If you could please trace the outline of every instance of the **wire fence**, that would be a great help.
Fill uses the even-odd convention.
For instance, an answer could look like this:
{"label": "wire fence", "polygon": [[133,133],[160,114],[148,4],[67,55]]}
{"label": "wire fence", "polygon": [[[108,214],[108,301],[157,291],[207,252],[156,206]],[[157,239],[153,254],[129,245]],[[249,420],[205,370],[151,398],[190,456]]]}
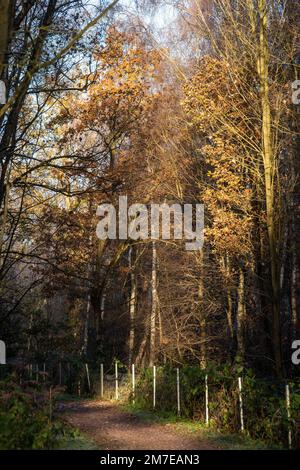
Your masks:
{"label": "wire fence", "polygon": [[237,432],[267,441],[280,444],[288,448],[300,448],[300,380],[281,382],[271,379],[258,379],[248,372],[243,375],[233,374],[229,371],[204,370],[196,366],[184,366],[180,368],[155,366],[147,368],[138,368],[133,364],[129,369],[117,361],[108,367],[101,364],[61,361],[57,362],[31,363],[17,367],[1,366],[0,370],[1,378],[13,371],[18,377],[20,384],[32,381],[50,389],[50,394],[53,387],[61,388],[61,392],[81,397],[96,396],[104,400],[114,400],[129,403],[137,408],[156,412],[177,414],[181,418],[192,419],[206,426],[230,432]]}

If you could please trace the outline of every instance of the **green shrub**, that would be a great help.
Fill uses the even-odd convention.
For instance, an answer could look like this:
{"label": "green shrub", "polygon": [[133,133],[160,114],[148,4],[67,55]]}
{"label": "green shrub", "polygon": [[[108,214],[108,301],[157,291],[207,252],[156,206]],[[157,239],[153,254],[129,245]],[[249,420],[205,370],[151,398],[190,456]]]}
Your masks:
{"label": "green shrub", "polygon": [[15,381],[11,379],[0,382],[0,450],[52,449],[58,442],[62,433],[62,425],[50,422],[49,415],[49,399],[48,394],[43,393],[39,388],[38,384],[31,382],[26,383],[22,386],[18,385]]}
{"label": "green shrub", "polygon": [[[292,418],[289,423],[287,417],[285,395],[285,385],[274,380],[260,379],[254,376],[252,371],[226,365],[219,367],[211,365],[206,371],[197,366],[181,366],[180,374],[181,416],[205,423],[205,375],[208,374],[210,424],[220,430],[234,433],[240,431],[240,420],[238,382],[238,377],[243,376],[243,402],[245,429],[245,433],[253,438],[262,439],[269,442],[287,445],[288,427],[292,427],[293,447],[299,448],[300,428],[300,388],[298,383],[290,382],[291,398],[291,414]],[[157,367],[156,394],[156,410],[161,413],[177,413],[176,370],[177,369],[167,366],[162,368]],[[152,369],[145,369],[140,374],[137,381],[135,403],[139,408],[151,410],[153,405],[153,374]]]}

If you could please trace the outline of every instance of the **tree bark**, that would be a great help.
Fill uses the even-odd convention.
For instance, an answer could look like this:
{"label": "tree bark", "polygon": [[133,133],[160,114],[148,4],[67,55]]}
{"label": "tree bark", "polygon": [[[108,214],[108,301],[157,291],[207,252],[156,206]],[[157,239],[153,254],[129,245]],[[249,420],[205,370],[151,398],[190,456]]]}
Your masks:
{"label": "tree bark", "polygon": [[259,40],[258,74],[260,79],[260,88],[262,112],[262,144],[264,169],[265,191],[266,209],[267,229],[270,259],[271,286],[272,298],[272,340],[276,374],[280,379],[283,375],[282,351],[281,338],[280,303],[280,280],[279,265],[276,230],[275,209],[274,184],[276,168],[275,158],[272,140],[272,134],[271,115],[269,91],[269,53],[267,33],[267,0],[258,0],[260,24]]}
{"label": "tree bark", "polygon": [[12,9],[14,2],[11,0],[0,0],[0,79],[2,80],[6,78],[7,72],[6,67],[7,69],[7,61],[9,45],[11,35],[12,17],[13,10]]}
{"label": "tree bark", "polygon": [[129,357],[128,361],[130,366],[133,362],[133,358],[135,341],[135,319],[136,299],[136,295],[137,291],[136,284],[135,273],[133,259],[133,247],[130,247],[128,256],[129,260],[130,276],[130,295],[129,308],[130,320],[129,343]]}
{"label": "tree bark", "polygon": [[157,251],[156,244],[154,241],[152,244],[152,270],[151,285],[152,299],[151,306],[150,329],[150,344],[149,363],[150,367],[154,365],[156,356],[156,328],[157,306]]}
{"label": "tree bark", "polygon": [[202,249],[199,255],[200,269],[199,287],[198,291],[199,311],[200,319],[199,317],[200,337],[200,367],[205,370],[206,367],[206,321],[205,312],[203,307],[204,301],[204,271],[203,267],[204,259],[204,253]]}
{"label": "tree bark", "polygon": [[90,318],[91,298],[90,294],[89,293],[87,303],[85,320],[84,329],[84,335],[83,348],[83,352],[86,358],[88,351],[89,331]]}
{"label": "tree bark", "polygon": [[239,270],[238,298],[237,313],[237,354],[236,359],[238,363],[244,364],[245,354],[245,330],[244,332],[246,316],[245,295],[245,274],[242,266]]}

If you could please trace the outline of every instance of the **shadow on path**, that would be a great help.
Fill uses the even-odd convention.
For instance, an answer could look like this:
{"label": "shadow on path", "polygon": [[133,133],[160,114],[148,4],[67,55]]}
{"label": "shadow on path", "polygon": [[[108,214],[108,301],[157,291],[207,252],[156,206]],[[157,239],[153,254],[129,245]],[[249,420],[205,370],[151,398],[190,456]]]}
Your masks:
{"label": "shadow on path", "polygon": [[167,425],[145,422],[135,415],[122,411],[116,406],[112,404],[104,402],[86,401],[65,403],[62,405],[65,421],[85,434],[95,442],[103,449],[108,450],[217,450],[217,448],[206,442],[198,437],[191,436],[178,432]]}

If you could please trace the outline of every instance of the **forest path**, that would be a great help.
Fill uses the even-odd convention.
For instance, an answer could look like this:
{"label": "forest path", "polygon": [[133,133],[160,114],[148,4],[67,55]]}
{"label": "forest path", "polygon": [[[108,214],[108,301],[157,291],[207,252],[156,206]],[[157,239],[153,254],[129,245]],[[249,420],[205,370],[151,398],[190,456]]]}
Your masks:
{"label": "forest path", "polygon": [[214,450],[218,449],[199,437],[193,436],[176,430],[173,425],[163,424],[158,424],[144,421],[139,417],[127,412],[123,411],[116,405],[104,402],[84,400],[79,402],[71,402],[63,404],[64,417],[67,423],[78,429],[97,444],[103,449],[108,450]]}

